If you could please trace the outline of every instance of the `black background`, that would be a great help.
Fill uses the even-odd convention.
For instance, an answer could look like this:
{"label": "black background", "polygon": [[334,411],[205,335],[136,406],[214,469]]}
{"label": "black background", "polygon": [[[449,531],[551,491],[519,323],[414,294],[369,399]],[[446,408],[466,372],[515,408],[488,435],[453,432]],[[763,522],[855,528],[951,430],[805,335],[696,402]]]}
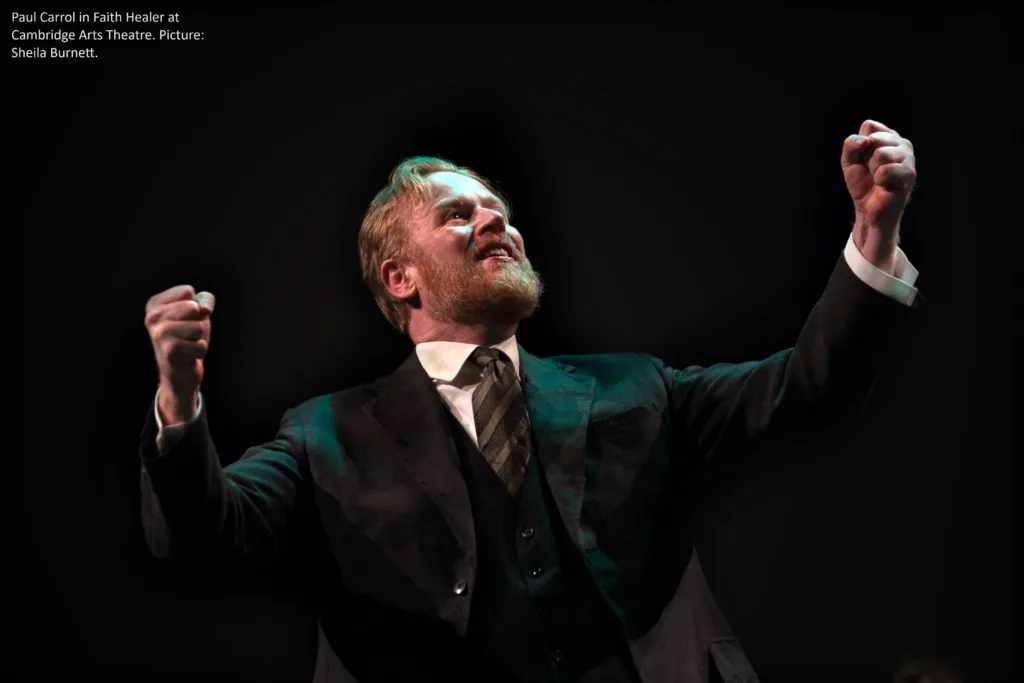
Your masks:
{"label": "black background", "polygon": [[843,139],[871,117],[893,127],[916,144],[920,180],[903,222],[903,248],[919,272],[924,304],[865,416],[829,439],[814,432],[721,470],[700,510],[698,545],[712,588],[764,681],[887,681],[905,656],[932,655],[950,658],[975,681],[1010,679],[1010,364],[1007,167],[1010,77],[1007,18],[979,10],[841,5],[830,11],[720,4],[670,12],[661,6],[547,8],[519,4],[484,8],[467,4],[192,12],[180,7],[131,7],[134,11],[183,12],[179,29],[204,31],[202,43],[98,44],[97,60],[10,60],[8,168],[13,220],[23,236],[24,473],[8,482],[18,504],[9,585],[16,608],[16,660],[33,680],[46,673],[181,677],[308,679],[313,657],[309,613],[300,608],[294,566],[178,571],[150,558],[141,537],[137,438],[157,384],[142,312],[149,295],[185,282],[218,295],[204,394],[214,437],[226,462],[273,435],[283,410],[303,400],[387,373],[412,349],[381,317],[359,276],[355,237],[362,212],[396,161],[413,154],[444,155],[490,176],[512,198],[515,223],[548,287],[540,312],[520,328],[519,341],[536,355],[646,350],[677,366],[759,358],[791,344],[847,242],[853,215],[838,162]]}

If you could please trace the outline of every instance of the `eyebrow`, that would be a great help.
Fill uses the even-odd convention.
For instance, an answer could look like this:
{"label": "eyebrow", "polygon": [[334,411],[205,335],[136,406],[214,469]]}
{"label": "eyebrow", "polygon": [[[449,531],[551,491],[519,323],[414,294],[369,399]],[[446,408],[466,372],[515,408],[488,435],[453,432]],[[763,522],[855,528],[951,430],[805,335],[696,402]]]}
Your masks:
{"label": "eyebrow", "polygon": [[[459,196],[442,199],[434,203],[432,210],[435,212],[454,206],[471,204],[471,201],[466,197]],[[507,207],[498,198],[491,196],[481,198],[482,205],[500,209],[503,214],[507,215]]]}

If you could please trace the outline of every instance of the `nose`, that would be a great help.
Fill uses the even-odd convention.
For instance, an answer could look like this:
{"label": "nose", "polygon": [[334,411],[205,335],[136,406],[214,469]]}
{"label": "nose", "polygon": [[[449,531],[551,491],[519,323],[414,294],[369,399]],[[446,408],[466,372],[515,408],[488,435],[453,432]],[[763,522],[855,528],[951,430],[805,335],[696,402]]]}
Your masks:
{"label": "nose", "polygon": [[501,235],[505,232],[506,226],[506,222],[504,216],[498,211],[492,209],[480,207],[478,211],[480,215],[475,232],[479,235],[484,235],[491,233]]}

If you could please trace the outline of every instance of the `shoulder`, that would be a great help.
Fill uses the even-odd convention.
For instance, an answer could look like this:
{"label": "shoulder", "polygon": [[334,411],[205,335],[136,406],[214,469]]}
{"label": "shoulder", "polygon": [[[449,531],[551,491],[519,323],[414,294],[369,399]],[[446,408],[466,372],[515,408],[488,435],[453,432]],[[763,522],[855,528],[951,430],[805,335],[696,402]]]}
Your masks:
{"label": "shoulder", "polygon": [[608,353],[603,354],[567,355],[549,357],[545,360],[553,362],[576,374],[591,376],[603,381],[614,381],[631,377],[649,376],[653,378],[660,375],[659,369],[665,366],[659,359],[644,353]]}
{"label": "shoulder", "polygon": [[304,421],[315,421],[316,417],[332,413],[342,414],[350,410],[356,409],[364,405],[381,392],[374,381],[347,388],[330,393],[314,396],[293,407],[291,411]]}
{"label": "shoulder", "polygon": [[290,408],[288,412],[307,426],[320,423],[325,420],[332,421],[335,417],[359,410],[382,391],[380,384],[382,377],[374,380],[328,393],[313,396]]}

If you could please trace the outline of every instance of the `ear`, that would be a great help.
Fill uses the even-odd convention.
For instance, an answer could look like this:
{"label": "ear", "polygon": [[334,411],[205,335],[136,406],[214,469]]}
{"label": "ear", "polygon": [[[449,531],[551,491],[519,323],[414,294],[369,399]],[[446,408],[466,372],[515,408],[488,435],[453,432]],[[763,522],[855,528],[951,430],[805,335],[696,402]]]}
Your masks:
{"label": "ear", "polygon": [[419,291],[416,282],[418,274],[415,267],[410,265],[402,266],[394,259],[387,259],[381,265],[381,279],[388,292],[397,299],[407,301],[415,297]]}

